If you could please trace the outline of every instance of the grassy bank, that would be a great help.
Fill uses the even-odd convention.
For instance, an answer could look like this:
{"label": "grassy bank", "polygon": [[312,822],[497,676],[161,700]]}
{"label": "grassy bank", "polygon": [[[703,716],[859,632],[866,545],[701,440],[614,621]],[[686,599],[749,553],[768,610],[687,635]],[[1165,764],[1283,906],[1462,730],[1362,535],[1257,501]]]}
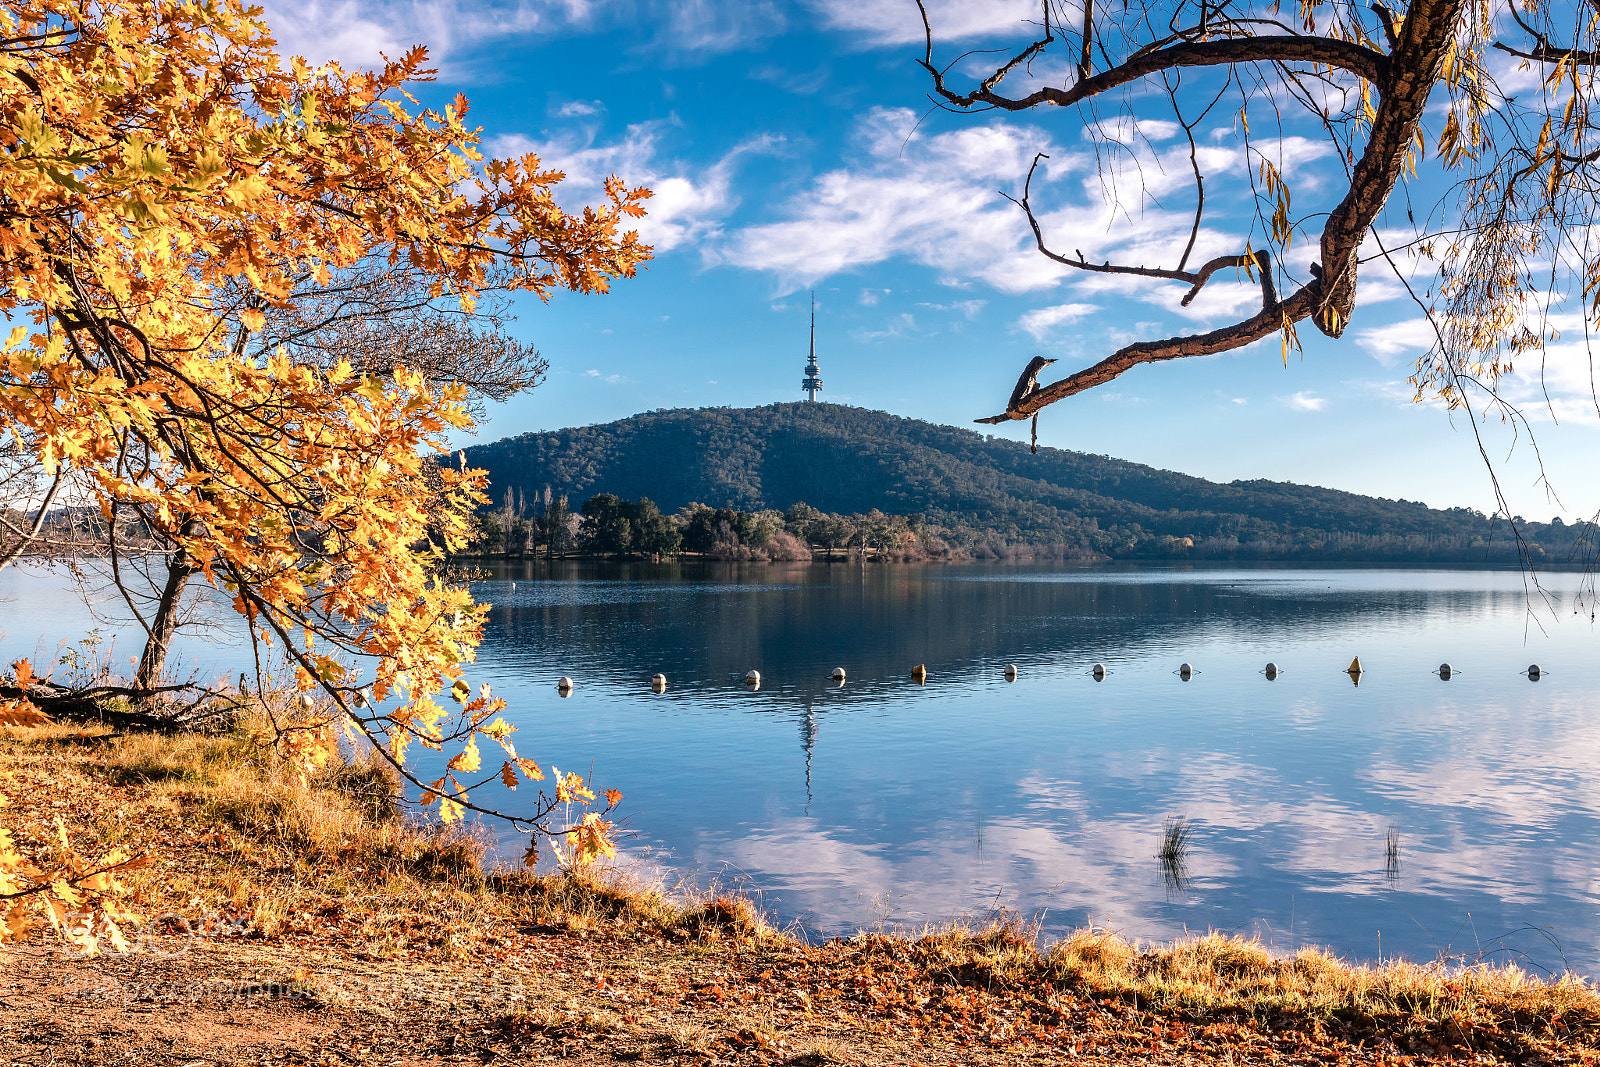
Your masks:
{"label": "grassy bank", "polygon": [[[1402,1062],[1461,1057],[1483,1061],[1584,1062],[1600,1058],[1600,994],[1577,980],[1541,982],[1513,968],[1448,969],[1410,964],[1351,965],[1314,950],[1277,958],[1256,943],[1213,934],[1164,945],[1135,945],[1104,931],[1082,931],[1046,946],[1023,924],[1001,923],[803,944],[771,929],[744,899],[676,896],[602,872],[547,875],[488,868],[481,839],[413,825],[394,811],[392,778],[378,763],[345,762],[304,786],[243,728],[217,735],[136,733],[51,725],[0,733],[5,822],[25,849],[48,850],[58,817],[75,828],[80,853],[117,847],[157,855],[158,863],[132,874],[133,908],[146,918],[134,955],[76,960],[41,935],[11,950],[8,982],[36,982],[32,1000],[0,987],[0,999],[23,1008],[0,1023],[5,1050],[16,1062],[135,1061],[181,1005],[186,1035],[229,1026],[190,1051],[206,1062],[445,1062],[525,1062],[553,1056],[599,1061],[927,1063],[1072,1055],[1098,1062]],[[156,1006],[147,1016],[129,1012],[131,982]]]}

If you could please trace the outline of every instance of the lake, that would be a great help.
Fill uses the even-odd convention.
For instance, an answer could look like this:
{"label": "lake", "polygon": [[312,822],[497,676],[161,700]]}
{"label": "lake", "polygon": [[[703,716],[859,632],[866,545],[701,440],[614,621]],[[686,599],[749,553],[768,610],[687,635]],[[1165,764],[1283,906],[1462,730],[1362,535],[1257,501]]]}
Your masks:
{"label": "lake", "polygon": [[[1212,929],[1258,936],[1280,952],[1317,944],[1354,958],[1517,960],[1536,970],[1600,972],[1600,644],[1575,574],[1541,574],[1542,596],[1513,571],[1271,568],[557,564],[507,567],[473,589],[495,607],[471,682],[489,681],[510,702],[519,752],[624,791],[625,857],[676,882],[716,883],[752,894],[775,921],[816,937],[880,925],[913,927],[1008,909],[1038,920],[1047,939],[1088,923],[1147,940]],[[13,570],[0,576],[0,654],[52,653],[94,625],[61,577]],[[207,643],[222,627],[189,639],[181,653],[193,667],[235,671],[246,650]],[[1181,818],[1190,835],[1181,863],[1159,859],[1167,828]],[[1356,686],[1344,669],[1358,654],[1365,671]],[[567,698],[554,685],[564,674],[577,683]],[[741,681],[752,667],[763,679],[755,691]],[[670,681],[661,695],[648,682],[658,671]]]}

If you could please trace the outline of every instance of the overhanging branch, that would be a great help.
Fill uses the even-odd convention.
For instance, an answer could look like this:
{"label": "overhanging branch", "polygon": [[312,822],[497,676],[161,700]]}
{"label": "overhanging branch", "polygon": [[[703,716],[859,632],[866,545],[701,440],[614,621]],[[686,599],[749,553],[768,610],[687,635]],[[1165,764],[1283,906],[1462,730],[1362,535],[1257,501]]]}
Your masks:
{"label": "overhanging branch", "polygon": [[1068,89],[1044,86],[1020,98],[1005,97],[995,91],[995,86],[1020,63],[1041,51],[1052,40],[1048,37],[1032,43],[968,94],[957,93],[946,86],[943,72],[931,63],[931,29],[928,53],[921,63],[932,77],[935,92],[953,106],[964,109],[980,104],[1011,111],[1025,110],[1044,104],[1071,106],[1111,90],[1165,71],[1185,67],[1226,66],[1251,63],[1278,64],[1303,63],[1341,69],[1374,83],[1387,80],[1390,58],[1366,46],[1329,37],[1298,35],[1272,36],[1248,36],[1201,41],[1183,41],[1135,54],[1107,71],[1080,79]]}
{"label": "overhanging branch", "polygon": [[1317,306],[1320,284],[1315,281],[1299,289],[1292,297],[1281,303],[1271,300],[1270,270],[1262,268],[1265,305],[1261,312],[1249,319],[1208,333],[1132,343],[1093,365],[1030,394],[1001,416],[976,421],[987,423],[1027,419],[1050,404],[1112,380],[1137,365],[1192,356],[1214,355],[1237,349],[1280,331],[1312,314]]}

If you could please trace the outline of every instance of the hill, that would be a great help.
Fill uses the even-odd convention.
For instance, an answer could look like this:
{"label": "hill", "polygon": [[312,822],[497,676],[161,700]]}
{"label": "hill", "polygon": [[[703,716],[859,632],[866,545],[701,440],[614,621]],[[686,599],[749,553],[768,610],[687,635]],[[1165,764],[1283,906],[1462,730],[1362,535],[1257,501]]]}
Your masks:
{"label": "hill", "polygon": [[[1513,561],[1517,554],[1507,526],[1470,509],[1436,510],[1419,503],[1266,480],[1219,483],[1108,457],[1049,448],[1033,455],[1025,444],[862,408],[797,401],[761,407],[657,410],[601,425],[528,433],[466,449],[468,464],[488,470],[491,495],[498,503],[508,490],[532,498],[548,487],[576,504],[599,492],[652,499],[668,514],[691,503],[744,510],[783,509],[802,501],[826,512],[920,514],[950,542],[983,552],[1018,545],[1060,545],[1122,557],[1382,559],[1452,562]],[[1531,523],[1525,530],[1538,561],[1567,558],[1583,527]]]}

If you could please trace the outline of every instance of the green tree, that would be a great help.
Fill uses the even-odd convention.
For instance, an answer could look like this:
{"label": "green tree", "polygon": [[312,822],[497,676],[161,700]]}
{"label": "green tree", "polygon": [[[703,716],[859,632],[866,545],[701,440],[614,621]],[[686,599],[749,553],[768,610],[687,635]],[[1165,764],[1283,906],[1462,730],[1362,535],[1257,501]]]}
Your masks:
{"label": "green tree", "polygon": [[552,498],[546,486],[544,510],[537,523],[537,533],[548,554],[554,556],[568,551],[572,546],[570,514],[567,495],[557,495]]}
{"label": "green tree", "polygon": [[585,501],[581,507],[582,518],[578,532],[578,544],[581,551],[593,554],[625,554],[633,548],[633,531],[626,503],[612,493],[601,493]]}
{"label": "green tree", "polygon": [[682,541],[682,535],[677,526],[648,498],[641,498],[637,504],[632,506],[632,520],[635,532],[634,544],[637,551],[644,554],[664,556],[673,555],[679,551]]}

